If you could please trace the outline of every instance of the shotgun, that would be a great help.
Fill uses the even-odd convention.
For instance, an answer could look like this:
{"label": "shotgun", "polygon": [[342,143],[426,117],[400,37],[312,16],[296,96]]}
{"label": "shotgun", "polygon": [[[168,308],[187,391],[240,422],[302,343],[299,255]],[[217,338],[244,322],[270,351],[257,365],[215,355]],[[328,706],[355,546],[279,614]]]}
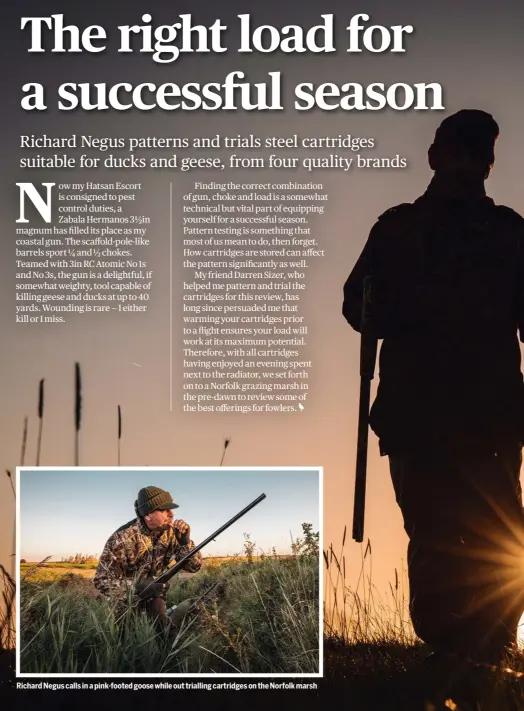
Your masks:
{"label": "shotgun", "polygon": [[140,594],[139,599],[144,601],[148,596],[148,592],[152,585],[159,583],[164,584],[180,571],[184,565],[190,558],[207,545],[230,526],[266,498],[266,494],[263,493],[223,525],[207,538],[190,551],[176,563],[162,572],[156,579],[152,579],[150,583]]}
{"label": "shotgun", "polygon": [[365,276],[363,284],[363,292],[361,326],[360,363],[360,392],[358,424],[356,468],[353,519],[353,539],[357,542],[362,542],[364,537],[364,523],[367,469],[368,441],[371,383],[374,376],[378,343],[373,330],[372,321],[372,304],[371,277]]}

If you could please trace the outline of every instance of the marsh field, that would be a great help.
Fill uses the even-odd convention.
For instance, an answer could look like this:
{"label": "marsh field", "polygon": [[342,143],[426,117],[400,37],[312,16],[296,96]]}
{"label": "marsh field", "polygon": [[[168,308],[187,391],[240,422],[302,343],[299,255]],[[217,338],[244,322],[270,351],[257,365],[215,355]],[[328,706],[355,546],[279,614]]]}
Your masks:
{"label": "marsh field", "polygon": [[[21,564],[21,609],[25,611],[21,633],[22,667],[28,671],[67,673],[132,668],[136,671],[183,673],[203,671],[232,674],[254,670],[271,673],[315,673],[318,669],[318,556],[301,553],[287,556],[238,556],[231,558],[207,559],[205,572],[181,578],[170,589],[168,599],[171,604],[196,594],[217,579],[225,583],[224,594],[184,627],[172,647],[162,645],[145,619],[118,628],[112,623],[110,605],[96,598],[91,580],[95,563],[54,563],[37,567]],[[351,711],[524,711],[524,656],[520,650],[509,655],[506,669],[477,668],[457,659],[444,669],[427,664],[427,650],[414,635],[407,610],[405,574],[395,571],[388,594],[380,596],[372,583],[370,546],[362,549],[362,571],[355,589],[346,584],[346,558],[343,545],[337,552],[332,546],[323,552],[324,580],[323,626],[324,678],[318,680],[318,692],[301,697],[301,708],[310,708],[312,703],[347,703]],[[4,652],[4,671],[9,670]]]}

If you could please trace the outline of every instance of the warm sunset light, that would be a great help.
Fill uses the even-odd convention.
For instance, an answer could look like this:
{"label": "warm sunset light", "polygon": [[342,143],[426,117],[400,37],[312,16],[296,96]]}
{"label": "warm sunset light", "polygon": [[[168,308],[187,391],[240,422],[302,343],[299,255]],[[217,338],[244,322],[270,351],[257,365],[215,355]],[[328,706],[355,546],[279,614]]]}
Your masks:
{"label": "warm sunset light", "polygon": [[523,614],[520,620],[518,630],[518,635],[517,642],[519,649],[524,649],[524,614]]}
{"label": "warm sunset light", "polygon": [[130,706],[243,710],[304,708],[392,711],[524,711],[524,15],[524,2],[506,0],[373,1],[360,8],[346,0],[244,2],[19,0],[2,4],[1,42],[4,55],[0,177],[0,394],[0,697],[7,688],[20,708]]}

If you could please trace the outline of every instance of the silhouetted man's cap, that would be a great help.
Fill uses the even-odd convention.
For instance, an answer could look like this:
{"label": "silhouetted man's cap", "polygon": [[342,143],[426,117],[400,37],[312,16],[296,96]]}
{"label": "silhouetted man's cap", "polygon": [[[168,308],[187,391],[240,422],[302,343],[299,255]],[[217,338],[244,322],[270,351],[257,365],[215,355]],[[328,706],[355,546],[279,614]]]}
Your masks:
{"label": "silhouetted man's cap", "polygon": [[493,155],[494,145],[499,133],[499,126],[490,114],[480,110],[464,109],[444,119],[435,133],[434,146],[462,146],[477,154],[487,153],[489,157]]}

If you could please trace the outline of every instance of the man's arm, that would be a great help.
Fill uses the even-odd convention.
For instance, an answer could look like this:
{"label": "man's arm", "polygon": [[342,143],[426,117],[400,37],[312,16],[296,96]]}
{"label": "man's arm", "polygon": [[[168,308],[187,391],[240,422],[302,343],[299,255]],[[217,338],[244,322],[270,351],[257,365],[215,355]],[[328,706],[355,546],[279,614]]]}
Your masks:
{"label": "man's arm", "polygon": [[[202,553],[199,551],[187,561],[181,569],[190,573],[196,573],[201,569],[203,562]],[[176,563],[196,547],[194,543],[191,539],[188,544],[184,545],[177,544],[177,548],[173,557]]]}
{"label": "man's arm", "polygon": [[127,559],[125,553],[125,548],[119,534],[115,533],[108,540],[105,545],[98,564],[93,582],[96,589],[103,594],[108,597],[116,596],[120,598],[126,598],[128,591],[131,587],[131,583],[126,579]]}
{"label": "man's arm", "polygon": [[371,230],[365,245],[358,259],[346,281],[343,288],[343,301],[342,312],[344,317],[354,330],[361,333],[362,308],[364,292],[364,277],[373,275],[376,267],[376,244],[378,240],[379,232],[379,224],[377,221]]}
{"label": "man's arm", "polygon": [[496,205],[496,216],[500,221],[498,224],[499,229],[510,234],[514,241],[513,251],[515,266],[515,277],[513,295],[514,318],[517,324],[519,341],[524,344],[524,218],[518,213],[511,208],[503,205]]}
{"label": "man's arm", "polygon": [[414,203],[402,203],[383,212],[372,228],[359,258],[344,285],[344,297],[342,311],[347,321],[357,332],[361,332],[362,324],[362,309],[364,294],[364,279],[371,276],[372,290],[371,300],[375,335],[379,338],[384,338],[384,328],[389,325],[388,321],[391,314],[391,295],[385,287],[384,278],[385,274],[395,267],[396,254],[392,244],[397,244],[404,232],[417,224],[417,210],[413,209]]}
{"label": "man's arm", "polygon": [[517,263],[517,268],[518,272],[516,290],[516,306],[519,341],[524,344],[524,230],[521,226],[520,234],[518,240]]}
{"label": "man's arm", "polygon": [[[171,557],[174,562],[178,562],[196,547],[190,536],[190,527],[185,521],[178,519],[171,524],[171,533],[172,537],[171,542],[173,547]],[[181,570],[191,573],[195,573],[199,571],[202,566],[203,560],[200,550],[185,563]]]}

